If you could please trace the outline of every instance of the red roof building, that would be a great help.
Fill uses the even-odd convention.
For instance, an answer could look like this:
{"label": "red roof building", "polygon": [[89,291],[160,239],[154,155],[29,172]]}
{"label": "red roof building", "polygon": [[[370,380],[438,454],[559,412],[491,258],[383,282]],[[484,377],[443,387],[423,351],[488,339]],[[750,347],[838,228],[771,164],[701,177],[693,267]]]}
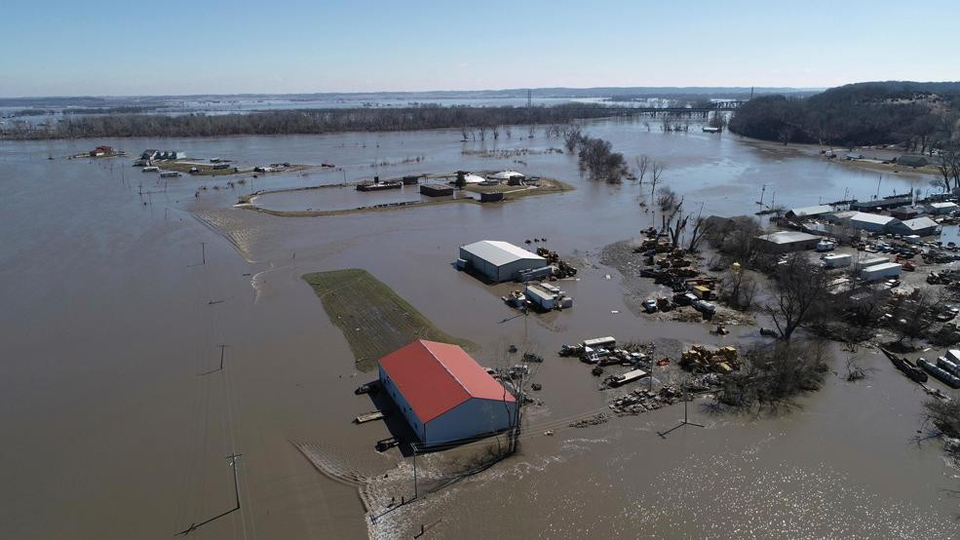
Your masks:
{"label": "red roof building", "polygon": [[429,446],[474,438],[502,431],[513,426],[516,399],[459,346],[424,340],[418,340],[380,359],[379,363],[380,381],[423,444]]}

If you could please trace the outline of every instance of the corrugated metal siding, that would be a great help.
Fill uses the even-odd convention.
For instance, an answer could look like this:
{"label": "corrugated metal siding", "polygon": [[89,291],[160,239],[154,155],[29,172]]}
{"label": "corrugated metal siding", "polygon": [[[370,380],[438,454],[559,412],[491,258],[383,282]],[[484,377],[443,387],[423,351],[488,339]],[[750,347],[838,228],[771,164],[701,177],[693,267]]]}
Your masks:
{"label": "corrugated metal siding", "polygon": [[426,445],[436,445],[498,432],[509,428],[512,424],[515,411],[515,402],[506,402],[473,398],[427,423],[426,430]]}
{"label": "corrugated metal siding", "polygon": [[379,369],[379,379],[383,387],[391,397],[401,413],[407,421],[408,425],[412,428],[421,441],[424,441],[424,426],[408,402],[390,378],[388,373],[381,366]]}

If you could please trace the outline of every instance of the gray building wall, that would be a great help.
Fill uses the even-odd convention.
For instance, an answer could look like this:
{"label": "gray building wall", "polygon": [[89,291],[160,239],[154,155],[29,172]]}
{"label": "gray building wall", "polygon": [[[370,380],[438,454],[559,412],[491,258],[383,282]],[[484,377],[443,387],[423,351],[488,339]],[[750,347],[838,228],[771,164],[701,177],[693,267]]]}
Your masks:
{"label": "gray building wall", "polygon": [[460,258],[468,261],[473,269],[485,275],[494,282],[510,281],[516,279],[520,270],[539,268],[546,265],[546,262],[542,260],[528,260],[522,259],[514,261],[498,267],[481,258],[477,257],[473,254],[460,247]]}
{"label": "gray building wall", "polygon": [[409,403],[390,378],[388,373],[380,365],[379,370],[379,379],[383,388],[391,397],[401,413],[420,440],[424,442],[424,426]]}
{"label": "gray building wall", "polygon": [[474,398],[472,398],[428,422],[426,426],[426,438],[424,442],[428,445],[441,444],[468,438],[489,434],[507,429],[512,426],[516,403]]}

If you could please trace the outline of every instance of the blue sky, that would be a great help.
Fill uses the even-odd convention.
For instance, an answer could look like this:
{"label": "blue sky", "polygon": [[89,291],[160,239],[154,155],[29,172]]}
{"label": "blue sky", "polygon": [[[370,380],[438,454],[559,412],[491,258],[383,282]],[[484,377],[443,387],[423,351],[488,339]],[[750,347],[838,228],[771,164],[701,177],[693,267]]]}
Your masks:
{"label": "blue sky", "polygon": [[12,0],[4,6],[0,38],[0,96],[185,94],[192,93],[291,93],[295,92],[457,90],[568,86],[770,86],[823,87],[868,80],[960,80],[960,1],[893,2],[875,1],[593,1],[336,1],[314,0],[155,2]]}

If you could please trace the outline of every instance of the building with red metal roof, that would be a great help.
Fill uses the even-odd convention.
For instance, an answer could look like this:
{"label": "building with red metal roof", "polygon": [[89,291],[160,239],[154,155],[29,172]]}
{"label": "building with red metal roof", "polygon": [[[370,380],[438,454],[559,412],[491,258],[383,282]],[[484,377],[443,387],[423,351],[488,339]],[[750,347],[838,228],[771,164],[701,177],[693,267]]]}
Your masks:
{"label": "building with red metal roof", "polygon": [[483,436],[502,431],[512,427],[516,410],[516,401],[513,395],[508,391],[458,345],[423,340],[417,340],[380,359],[379,364],[379,380],[424,446],[434,446]]}

